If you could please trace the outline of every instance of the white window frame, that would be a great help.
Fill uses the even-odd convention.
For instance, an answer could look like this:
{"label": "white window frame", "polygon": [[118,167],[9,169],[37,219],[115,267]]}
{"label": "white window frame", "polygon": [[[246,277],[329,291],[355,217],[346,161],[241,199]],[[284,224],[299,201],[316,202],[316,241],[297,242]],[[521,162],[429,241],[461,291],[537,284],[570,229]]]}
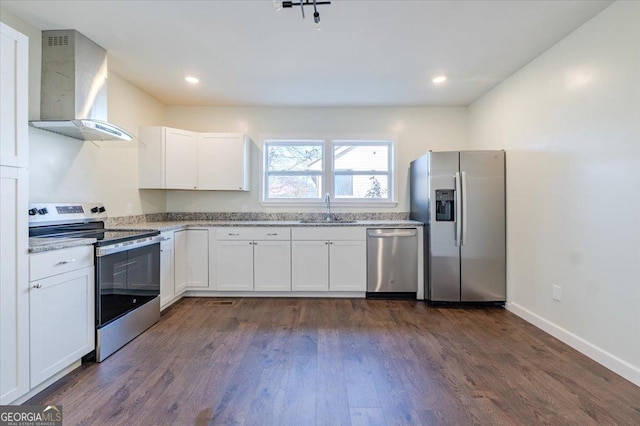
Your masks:
{"label": "white window frame", "polygon": [[[331,179],[330,186],[331,190],[330,193],[332,198],[337,204],[346,202],[367,205],[374,203],[378,203],[393,202],[395,193],[394,188],[395,183],[394,158],[395,145],[393,140],[385,139],[365,139],[367,140],[359,139],[334,139],[330,141],[331,162],[330,165]],[[341,173],[336,171],[334,154],[336,146],[381,146],[388,147],[387,171],[372,170],[364,171],[353,171],[349,173]],[[353,176],[365,176],[374,175],[387,176],[388,180],[387,196],[385,199],[363,198],[338,198],[335,194],[335,177],[338,175]]]}
{"label": "white window frame", "polygon": [[[398,182],[397,169],[397,137],[384,135],[369,136],[365,135],[337,135],[333,136],[301,135],[263,135],[261,138],[263,150],[263,159],[260,172],[261,178],[261,199],[260,204],[267,206],[297,207],[304,206],[324,206],[324,194],[328,192],[331,196],[331,205],[338,207],[397,207]],[[268,145],[273,144],[282,144],[301,145],[322,143],[322,175],[323,188],[321,192],[321,198],[307,198],[303,199],[287,198],[267,198],[268,190],[267,186],[268,182]],[[359,145],[370,146],[376,144],[389,146],[388,199],[362,198],[335,198],[335,177],[333,149],[337,145]],[[361,171],[353,174],[371,174],[370,171]],[[300,175],[308,175],[308,173],[301,172]]]}
{"label": "white window frame", "polygon": [[[326,162],[324,161],[326,156],[326,141],[323,139],[310,139],[280,139],[278,140],[270,139],[263,141],[264,152],[263,156],[262,187],[262,200],[275,203],[301,202],[318,201],[322,199],[324,192],[317,198],[306,198],[302,199],[288,198],[267,198],[268,190],[268,181],[267,177],[270,175],[279,176],[320,176],[323,186],[323,190],[326,185],[325,179],[326,173]],[[292,171],[279,171],[269,172],[269,164],[268,151],[269,145],[273,145],[284,146],[288,145],[293,146],[321,146],[321,170],[318,172]]]}

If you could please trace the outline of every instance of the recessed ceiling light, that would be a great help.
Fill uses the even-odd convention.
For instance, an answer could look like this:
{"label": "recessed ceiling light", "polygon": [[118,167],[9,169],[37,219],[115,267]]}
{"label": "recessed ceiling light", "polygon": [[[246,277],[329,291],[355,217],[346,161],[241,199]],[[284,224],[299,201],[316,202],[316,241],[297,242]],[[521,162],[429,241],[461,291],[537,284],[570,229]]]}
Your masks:
{"label": "recessed ceiling light", "polygon": [[194,84],[199,83],[199,79],[195,77],[191,76],[187,76],[186,78],[185,76],[185,80],[190,83]]}
{"label": "recessed ceiling light", "polygon": [[433,77],[432,82],[435,84],[440,84],[446,81],[447,79],[447,77],[445,76],[438,76],[434,78]]}

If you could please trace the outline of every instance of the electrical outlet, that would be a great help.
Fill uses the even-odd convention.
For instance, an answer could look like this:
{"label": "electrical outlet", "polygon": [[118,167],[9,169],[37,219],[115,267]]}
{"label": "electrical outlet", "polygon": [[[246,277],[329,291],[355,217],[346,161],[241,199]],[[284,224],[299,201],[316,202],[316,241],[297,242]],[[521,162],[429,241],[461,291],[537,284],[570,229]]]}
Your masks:
{"label": "electrical outlet", "polygon": [[557,301],[561,301],[562,296],[561,293],[561,287],[557,285],[553,285],[553,299]]}

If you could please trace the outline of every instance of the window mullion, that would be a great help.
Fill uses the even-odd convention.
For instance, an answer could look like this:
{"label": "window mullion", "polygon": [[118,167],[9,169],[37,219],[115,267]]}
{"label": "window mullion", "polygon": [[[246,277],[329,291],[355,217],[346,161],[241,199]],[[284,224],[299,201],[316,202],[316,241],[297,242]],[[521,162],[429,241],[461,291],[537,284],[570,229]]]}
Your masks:
{"label": "window mullion", "polygon": [[323,194],[330,193],[331,198],[335,198],[334,187],[334,178],[333,173],[334,163],[333,159],[334,151],[333,145],[331,140],[324,140],[324,189]]}

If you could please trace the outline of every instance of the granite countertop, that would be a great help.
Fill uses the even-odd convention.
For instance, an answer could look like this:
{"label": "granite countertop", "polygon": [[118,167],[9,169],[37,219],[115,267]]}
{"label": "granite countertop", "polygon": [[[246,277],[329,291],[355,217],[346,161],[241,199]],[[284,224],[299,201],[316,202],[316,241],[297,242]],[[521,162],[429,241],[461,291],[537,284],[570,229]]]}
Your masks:
{"label": "granite countertop", "polygon": [[29,253],[37,253],[73,247],[85,245],[90,245],[98,241],[94,238],[47,238],[29,237]]}
{"label": "granite countertop", "polygon": [[192,221],[185,220],[181,221],[146,222],[134,224],[126,224],[110,227],[113,229],[149,229],[158,230],[162,232],[176,230],[191,227],[221,227],[225,226],[234,227],[249,227],[253,226],[262,227],[315,227],[336,226],[340,227],[347,226],[370,227],[422,227],[423,223],[411,220],[359,220],[355,222],[327,222],[302,223],[299,221],[279,221],[275,220],[259,221]]}
{"label": "granite countertop", "polygon": [[[347,226],[370,227],[422,227],[423,223],[411,220],[359,220],[355,222],[334,222],[302,223],[298,221],[282,221],[274,220],[254,221],[224,220],[214,221],[195,221],[184,220],[180,221],[166,221],[134,223],[108,227],[112,229],[151,230],[157,230],[162,232],[183,229],[190,227],[215,227],[219,226],[240,227],[315,227],[336,226],[340,227]],[[98,241],[93,238],[44,238],[30,237],[29,242],[29,253],[36,253],[67,248],[84,245],[90,245]]]}

